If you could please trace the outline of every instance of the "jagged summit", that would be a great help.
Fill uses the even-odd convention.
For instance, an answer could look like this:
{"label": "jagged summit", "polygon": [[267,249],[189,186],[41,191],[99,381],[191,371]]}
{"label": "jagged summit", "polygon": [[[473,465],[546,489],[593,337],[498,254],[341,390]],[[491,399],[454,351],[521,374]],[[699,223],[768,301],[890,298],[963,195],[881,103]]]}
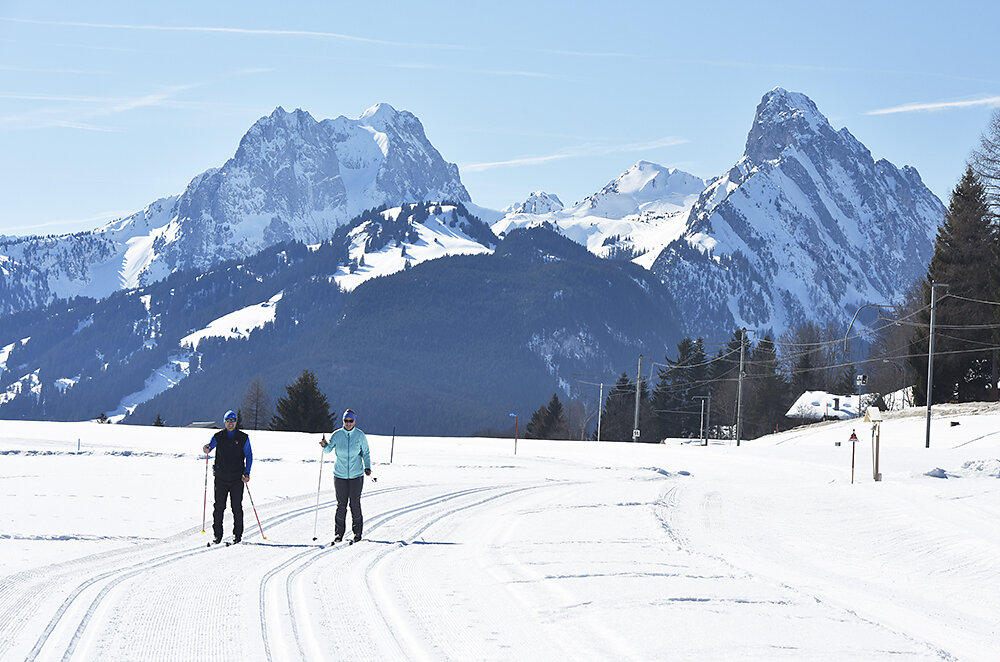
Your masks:
{"label": "jagged summit", "polygon": [[836,133],[813,101],[804,94],[788,91],[780,87],[775,87],[763,96],[756,110],[755,118],[747,139],[745,153],[752,163],[757,164],[778,158],[783,150],[793,144],[800,144],[812,138]]}
{"label": "jagged summit", "polygon": [[394,107],[387,103],[382,102],[374,105],[365,110],[360,117],[361,120],[376,119],[380,119],[384,120],[396,117],[400,113]]}
{"label": "jagged summit", "polygon": [[504,211],[511,214],[544,214],[561,210],[565,207],[557,195],[547,193],[541,190],[538,190],[531,193],[525,201],[521,203],[513,203],[507,207]]}
{"label": "jagged summit", "polygon": [[807,95],[776,88],[763,95],[749,133],[744,156],[728,172],[711,182],[690,210],[683,235],[666,247],[651,265],[654,272],[676,286],[681,306],[697,328],[715,325],[783,329],[811,320],[831,320],[867,301],[896,301],[911,283],[924,274],[933,249],[933,238],[945,209],[912,167],[898,168],[886,160],[874,161],[869,150],[845,128],[836,131]]}
{"label": "jagged summit", "polygon": [[427,201],[471,202],[455,164],[446,162],[427,138],[418,117],[382,102],[368,109],[358,120],[345,117],[319,121],[300,107],[290,112],[280,106],[255,122],[241,139],[236,154],[220,167],[209,169],[194,177],[182,193],[161,199],[141,211],[108,224],[100,230],[44,240],[28,236],[4,246],[3,253],[14,261],[28,260],[44,287],[34,287],[34,302],[0,301],[0,313],[7,313],[62,297],[81,295],[103,297],[120,288],[143,286],[184,268],[207,269],[222,260],[246,256],[276,242],[294,240],[312,244],[329,239],[338,227],[366,209]]}

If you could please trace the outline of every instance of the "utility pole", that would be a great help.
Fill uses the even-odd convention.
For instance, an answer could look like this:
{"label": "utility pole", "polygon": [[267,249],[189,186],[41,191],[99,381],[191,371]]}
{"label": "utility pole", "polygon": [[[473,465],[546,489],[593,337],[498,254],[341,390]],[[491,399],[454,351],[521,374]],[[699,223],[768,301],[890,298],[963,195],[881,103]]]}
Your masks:
{"label": "utility pole", "polygon": [[700,424],[699,439],[703,441],[704,435],[704,417],[705,403],[703,398],[701,401],[701,411]]}
{"label": "utility pole", "polygon": [[643,356],[640,353],[638,360],[637,379],[636,383],[635,406],[633,434],[633,442],[638,441],[639,421],[640,388],[641,374],[641,368]]}
{"label": "utility pole", "polygon": [[739,448],[742,432],[742,394],[744,371],[744,359],[746,340],[746,329],[743,327],[741,336],[740,361],[738,387],[737,419],[736,424],[736,444]]}
{"label": "utility pole", "polygon": [[707,433],[705,411],[706,413],[706,399],[708,402],[708,411],[710,416],[710,409],[711,395],[710,391],[708,396],[693,396],[697,399],[701,400],[701,430],[700,437],[703,446],[707,446]]}
{"label": "utility pole", "polygon": [[712,392],[709,390],[708,399],[706,417],[706,429],[704,441],[704,445],[707,446],[708,444],[708,436],[711,425],[710,426],[711,414],[711,406]]}
{"label": "utility pole", "polygon": [[597,437],[597,441],[600,442],[601,436],[601,425],[603,405],[603,383],[601,383],[600,386],[599,405],[598,416]]}
{"label": "utility pole", "polygon": [[925,448],[930,448],[930,436],[931,414],[933,387],[933,363],[936,309],[936,287],[948,287],[948,285],[936,283],[932,280],[931,287],[931,309],[929,337],[928,366],[926,408],[926,423]]}

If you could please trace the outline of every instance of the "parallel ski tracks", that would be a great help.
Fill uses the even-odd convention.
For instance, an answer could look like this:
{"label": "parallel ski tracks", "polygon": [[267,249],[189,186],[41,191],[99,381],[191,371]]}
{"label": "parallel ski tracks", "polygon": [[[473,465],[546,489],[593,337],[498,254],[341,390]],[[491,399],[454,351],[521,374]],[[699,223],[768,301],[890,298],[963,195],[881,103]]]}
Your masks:
{"label": "parallel ski tracks", "polygon": [[[510,489],[466,505],[442,513],[427,522],[415,532],[410,535],[408,542],[412,542],[420,538],[424,532],[436,524],[460,512],[481,506],[490,502],[522,492],[537,489],[555,484],[548,482],[543,484],[526,486]],[[402,547],[397,544],[382,551],[369,562],[365,569],[365,582],[370,595],[375,596],[377,593],[373,585],[373,574],[375,567],[383,562],[390,556],[400,551]],[[404,657],[411,657],[407,653],[406,647],[399,637],[399,630],[390,623],[386,615],[386,610],[380,608],[377,612],[382,622],[395,641],[397,649],[402,652]]]}
{"label": "parallel ski tracks", "polygon": [[[285,597],[287,601],[287,617],[298,654],[304,661],[315,657],[305,650],[307,645],[300,630],[296,616],[294,584],[301,573],[310,568],[312,563],[320,557],[345,550],[348,546],[343,545],[316,550],[304,551],[269,572],[261,579],[259,599],[261,631],[263,635],[266,659],[270,662],[277,657],[271,643],[273,635],[269,633],[268,622],[265,611],[267,585],[278,573],[296,563],[296,567],[287,574],[285,581]],[[406,536],[406,544],[415,541],[430,527],[457,514],[523,491],[537,489],[555,483],[547,482],[543,484],[512,488],[508,486],[491,486],[467,489],[444,494],[388,511],[372,517],[365,529],[370,532],[399,517],[454,500],[487,492],[499,492],[488,497],[439,513],[423,522],[416,531]],[[373,569],[390,555],[404,548],[399,544],[393,544],[378,553],[366,564],[364,573],[369,595],[374,596],[371,577]],[[387,632],[391,634],[399,651],[405,650],[397,635],[397,631],[387,619],[383,610],[376,610]]]}
{"label": "parallel ski tracks", "polygon": [[[77,653],[81,642],[95,621],[95,616],[113,590],[126,581],[175,563],[214,551],[206,547],[189,548],[190,530],[167,539],[170,544],[185,547],[140,560],[144,549],[167,542],[158,541],[142,545],[139,549],[120,550],[92,556],[73,563],[121,563],[125,564],[80,580],[67,594],[25,657],[26,662],[43,658],[69,660]],[[288,630],[302,659],[309,659],[306,643],[296,617],[294,585],[298,577],[318,558],[347,549],[347,545],[319,548],[310,546],[267,571],[260,580],[258,598],[262,640],[267,661],[284,658],[274,651],[274,620],[269,624],[265,606],[270,584],[282,572],[290,569],[284,583]],[[441,494],[374,515],[366,521],[366,534],[397,518],[451,501],[488,492],[496,492],[489,496],[440,513],[422,522],[417,530],[406,537],[406,542],[416,541],[430,526],[456,514],[513,494],[553,483],[517,487],[505,486],[474,487]],[[66,574],[37,582],[15,601],[4,621],[23,620],[23,611],[66,585]],[[267,530],[300,517],[314,514],[316,506],[312,504],[290,509],[261,520]],[[379,552],[365,567],[365,579],[370,591],[372,570],[390,555],[404,548],[399,543]],[[367,492],[366,498],[412,489],[419,486],[401,486]],[[0,590],[0,597],[23,586],[21,582],[7,582]],[[392,633],[400,650],[404,650],[386,616],[379,615],[388,632]],[[333,508],[337,502],[331,500],[319,504],[321,509]],[[244,539],[259,537],[259,532],[248,530]],[[87,603],[80,603],[89,590],[92,596]],[[57,641],[65,641],[65,649],[59,652]],[[80,569],[72,573],[79,577]]]}
{"label": "parallel ski tracks", "polygon": [[[309,658],[305,651],[295,615],[295,611],[292,584],[301,572],[307,569],[317,558],[347,549],[345,545],[340,545],[317,550],[313,549],[305,551],[287,560],[267,573],[261,580],[259,592],[260,620],[266,658],[270,661],[274,659],[265,608],[266,603],[265,596],[268,583],[280,572],[293,564],[299,563],[286,577],[285,590],[288,608],[288,619],[298,652],[304,660]],[[376,530],[381,526],[401,516],[412,513],[447,501],[498,488],[492,487],[468,488],[467,489],[435,496],[419,502],[390,510],[370,518],[366,527],[368,533]]]}
{"label": "parallel ski tracks", "polygon": [[[163,566],[212,551],[208,548],[199,546],[193,549],[185,548],[110,570],[88,578],[77,584],[58,607],[31,650],[25,657],[26,662],[32,662],[37,659],[51,639],[55,631],[63,625],[68,612],[84,592],[104,581],[108,580],[85,610],[61,658],[66,661],[71,658],[95,613],[109,592],[122,582]],[[60,576],[42,581],[31,588],[30,597],[19,598],[4,622],[12,619],[19,620],[16,613],[21,605],[26,607],[38,597],[57,589],[65,583],[65,576]],[[262,525],[274,526],[305,515],[313,514],[316,508],[314,504],[293,509],[262,519]],[[89,560],[104,561],[112,560],[117,556],[138,556],[135,550],[116,551],[88,557]],[[365,496],[369,497],[412,488],[409,486],[401,486],[372,491]],[[189,536],[189,531],[172,537],[174,544],[185,544]],[[17,589],[12,581],[0,589],[0,594]],[[330,500],[320,504],[320,509],[335,507],[336,501]],[[260,534],[248,531],[246,538],[252,538]],[[145,547],[162,544],[162,540],[142,546]],[[53,657],[47,651],[46,657]]]}

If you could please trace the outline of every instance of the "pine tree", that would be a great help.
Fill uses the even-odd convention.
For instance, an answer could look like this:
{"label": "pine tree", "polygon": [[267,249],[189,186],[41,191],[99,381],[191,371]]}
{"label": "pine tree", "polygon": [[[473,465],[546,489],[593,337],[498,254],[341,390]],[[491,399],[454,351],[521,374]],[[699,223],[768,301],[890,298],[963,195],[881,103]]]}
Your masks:
{"label": "pine tree", "polygon": [[563,406],[556,393],[547,405],[541,407],[534,412],[526,428],[525,438],[542,439],[566,439],[569,435],[569,429]]}
{"label": "pine tree", "polygon": [[258,430],[265,426],[271,416],[270,409],[270,400],[265,388],[262,377],[258,374],[250,385],[242,403],[242,410],[247,412],[247,421],[249,429]]}
{"label": "pine tree", "polygon": [[[601,417],[600,439],[610,441],[631,441],[633,418],[635,385],[629,380],[627,373],[623,373],[618,379],[614,387],[610,389],[606,398]],[[595,429],[595,439],[597,433]]]}
{"label": "pine tree", "polygon": [[972,156],[972,165],[978,179],[983,186],[989,208],[989,212],[994,220],[1000,218],[1000,108],[994,112],[986,129],[982,134],[979,147],[974,150]]}
{"label": "pine tree", "polygon": [[276,404],[276,410],[271,422],[270,429],[275,430],[309,432],[327,432],[334,429],[334,422],[329,402],[319,389],[316,376],[310,370],[304,370],[301,376],[291,385],[286,387],[286,396],[279,398]]}
{"label": "pine tree", "polygon": [[158,413],[153,423],[153,426],[159,427],[163,427],[166,425],[165,424],[159,413]]}
{"label": "pine tree", "polygon": [[569,430],[564,408],[556,393],[553,396],[546,408],[548,431],[547,439],[567,439],[569,435]]}
{"label": "pine tree", "polygon": [[524,437],[531,439],[544,439],[548,433],[546,426],[548,413],[547,406],[544,405],[533,412],[529,421],[525,428],[525,432]]}
{"label": "pine tree", "polygon": [[752,351],[748,369],[748,377],[744,385],[744,424],[747,439],[751,439],[774,432],[776,428],[785,418],[785,413],[791,404],[788,392],[788,386],[779,372],[776,349],[770,335],[765,335]]}
{"label": "pine tree", "polygon": [[921,324],[910,343],[910,362],[915,372],[915,396],[919,403],[926,403],[926,380],[931,291],[931,282],[948,284],[947,294],[962,298],[943,299],[944,292],[939,290],[936,320],[934,379],[934,402],[962,401],[997,400],[996,386],[1000,364],[996,351],[986,352],[974,350],[997,345],[995,330],[987,327],[996,326],[998,307],[981,304],[966,299],[995,300],[1000,284],[1000,235],[991,219],[985,188],[970,165],[952,194],[947,214],[935,241],[935,250],[923,288],[926,308],[916,317]]}
{"label": "pine tree", "polygon": [[652,400],[654,435],[657,439],[692,436],[700,431],[701,421],[701,404],[697,396],[706,396],[708,392],[708,367],[704,351],[704,341],[700,338],[696,341],[685,337],[678,345],[678,357],[675,362],[666,356],[667,368],[658,371],[659,381],[653,393]]}

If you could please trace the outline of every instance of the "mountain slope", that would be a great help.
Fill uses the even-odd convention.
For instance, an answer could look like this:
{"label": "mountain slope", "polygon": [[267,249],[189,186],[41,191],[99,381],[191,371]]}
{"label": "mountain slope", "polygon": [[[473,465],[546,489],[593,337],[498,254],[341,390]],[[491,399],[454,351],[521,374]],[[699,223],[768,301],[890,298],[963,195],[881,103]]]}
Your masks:
{"label": "mountain slope", "polygon": [[318,282],[328,307],[343,299],[343,289],[352,289],[363,282],[443,255],[490,252],[498,241],[484,223],[470,214],[460,202],[450,205],[430,203],[365,213],[337,230],[332,240],[311,246],[285,241],[250,257],[225,263],[207,272],[177,271],[165,280],[143,288],[118,292],[102,300],[79,298],[0,318],[0,383],[0,417],[34,416],[66,419],[93,418],[100,412],[119,417],[202,369],[204,359],[230,340],[251,338],[284,321],[292,328],[298,324],[280,311],[293,308],[303,298],[314,312],[325,307],[308,299],[312,286]]}
{"label": "mountain slope", "polygon": [[245,259],[229,261],[207,272],[178,271],[161,282],[96,300],[79,298],[0,319],[0,357],[6,369],[0,376],[0,418],[90,419],[101,413],[147,423],[159,414],[174,425],[216,417],[216,410],[237,407],[250,380],[261,373],[273,399],[307,367],[316,373],[335,407],[362,406],[384,423],[453,434],[506,426],[508,410],[532,410],[557,391],[565,395],[581,393],[575,374],[615,374],[651,348],[669,348],[680,339],[672,299],[654,277],[635,265],[599,259],[578,245],[543,228],[514,231],[501,242],[461,205],[425,204],[364,213],[319,245],[284,242]]}
{"label": "mountain slope", "polygon": [[432,200],[470,201],[455,165],[446,162],[427,139],[420,121],[412,114],[381,103],[365,111],[359,119],[339,118],[318,122],[301,109],[290,113],[280,108],[256,122],[244,136],[235,155],[221,167],[208,170],[194,178],[182,194],[161,199],[141,211],[91,232],[51,237],[4,238],[0,243],[0,254],[18,268],[0,271],[0,313],[11,313],[60,297],[82,296],[103,297],[119,289],[139,287],[160,280],[178,269],[208,269],[221,261],[247,256],[282,240],[315,243],[329,239],[337,228],[366,209]]}
{"label": "mountain slope", "polygon": [[885,159],[875,161],[869,151],[844,128],[836,131],[807,96],[775,88],[763,97],[747,140],[745,155],[730,171],[713,181],[690,210],[683,235],[664,248],[650,268],[672,289],[690,329],[702,329],[717,325],[783,330],[806,320],[846,319],[863,303],[894,303],[927,268],[935,232],[943,218],[944,207],[911,167],[897,168]]}
{"label": "mountain slope", "polygon": [[580,384],[575,374],[616,374],[650,348],[673,346],[680,338],[671,297],[649,273],[634,265],[600,260],[569,240],[542,228],[512,232],[489,254],[456,256],[427,262],[388,277],[372,279],[358,286],[336,306],[328,305],[323,283],[311,284],[309,296],[290,298],[287,290],[272,331],[221,347],[183,389],[173,389],[137,408],[130,420],[144,421],[159,412],[175,421],[209,414],[225,402],[243,395],[229,383],[245,384],[260,372],[274,398],[306,368],[314,371],[335,409],[350,407],[367,412],[373,431],[390,432],[394,425],[411,432],[434,430],[443,435],[507,428],[511,410],[527,414],[556,393],[595,396],[592,387]]}

